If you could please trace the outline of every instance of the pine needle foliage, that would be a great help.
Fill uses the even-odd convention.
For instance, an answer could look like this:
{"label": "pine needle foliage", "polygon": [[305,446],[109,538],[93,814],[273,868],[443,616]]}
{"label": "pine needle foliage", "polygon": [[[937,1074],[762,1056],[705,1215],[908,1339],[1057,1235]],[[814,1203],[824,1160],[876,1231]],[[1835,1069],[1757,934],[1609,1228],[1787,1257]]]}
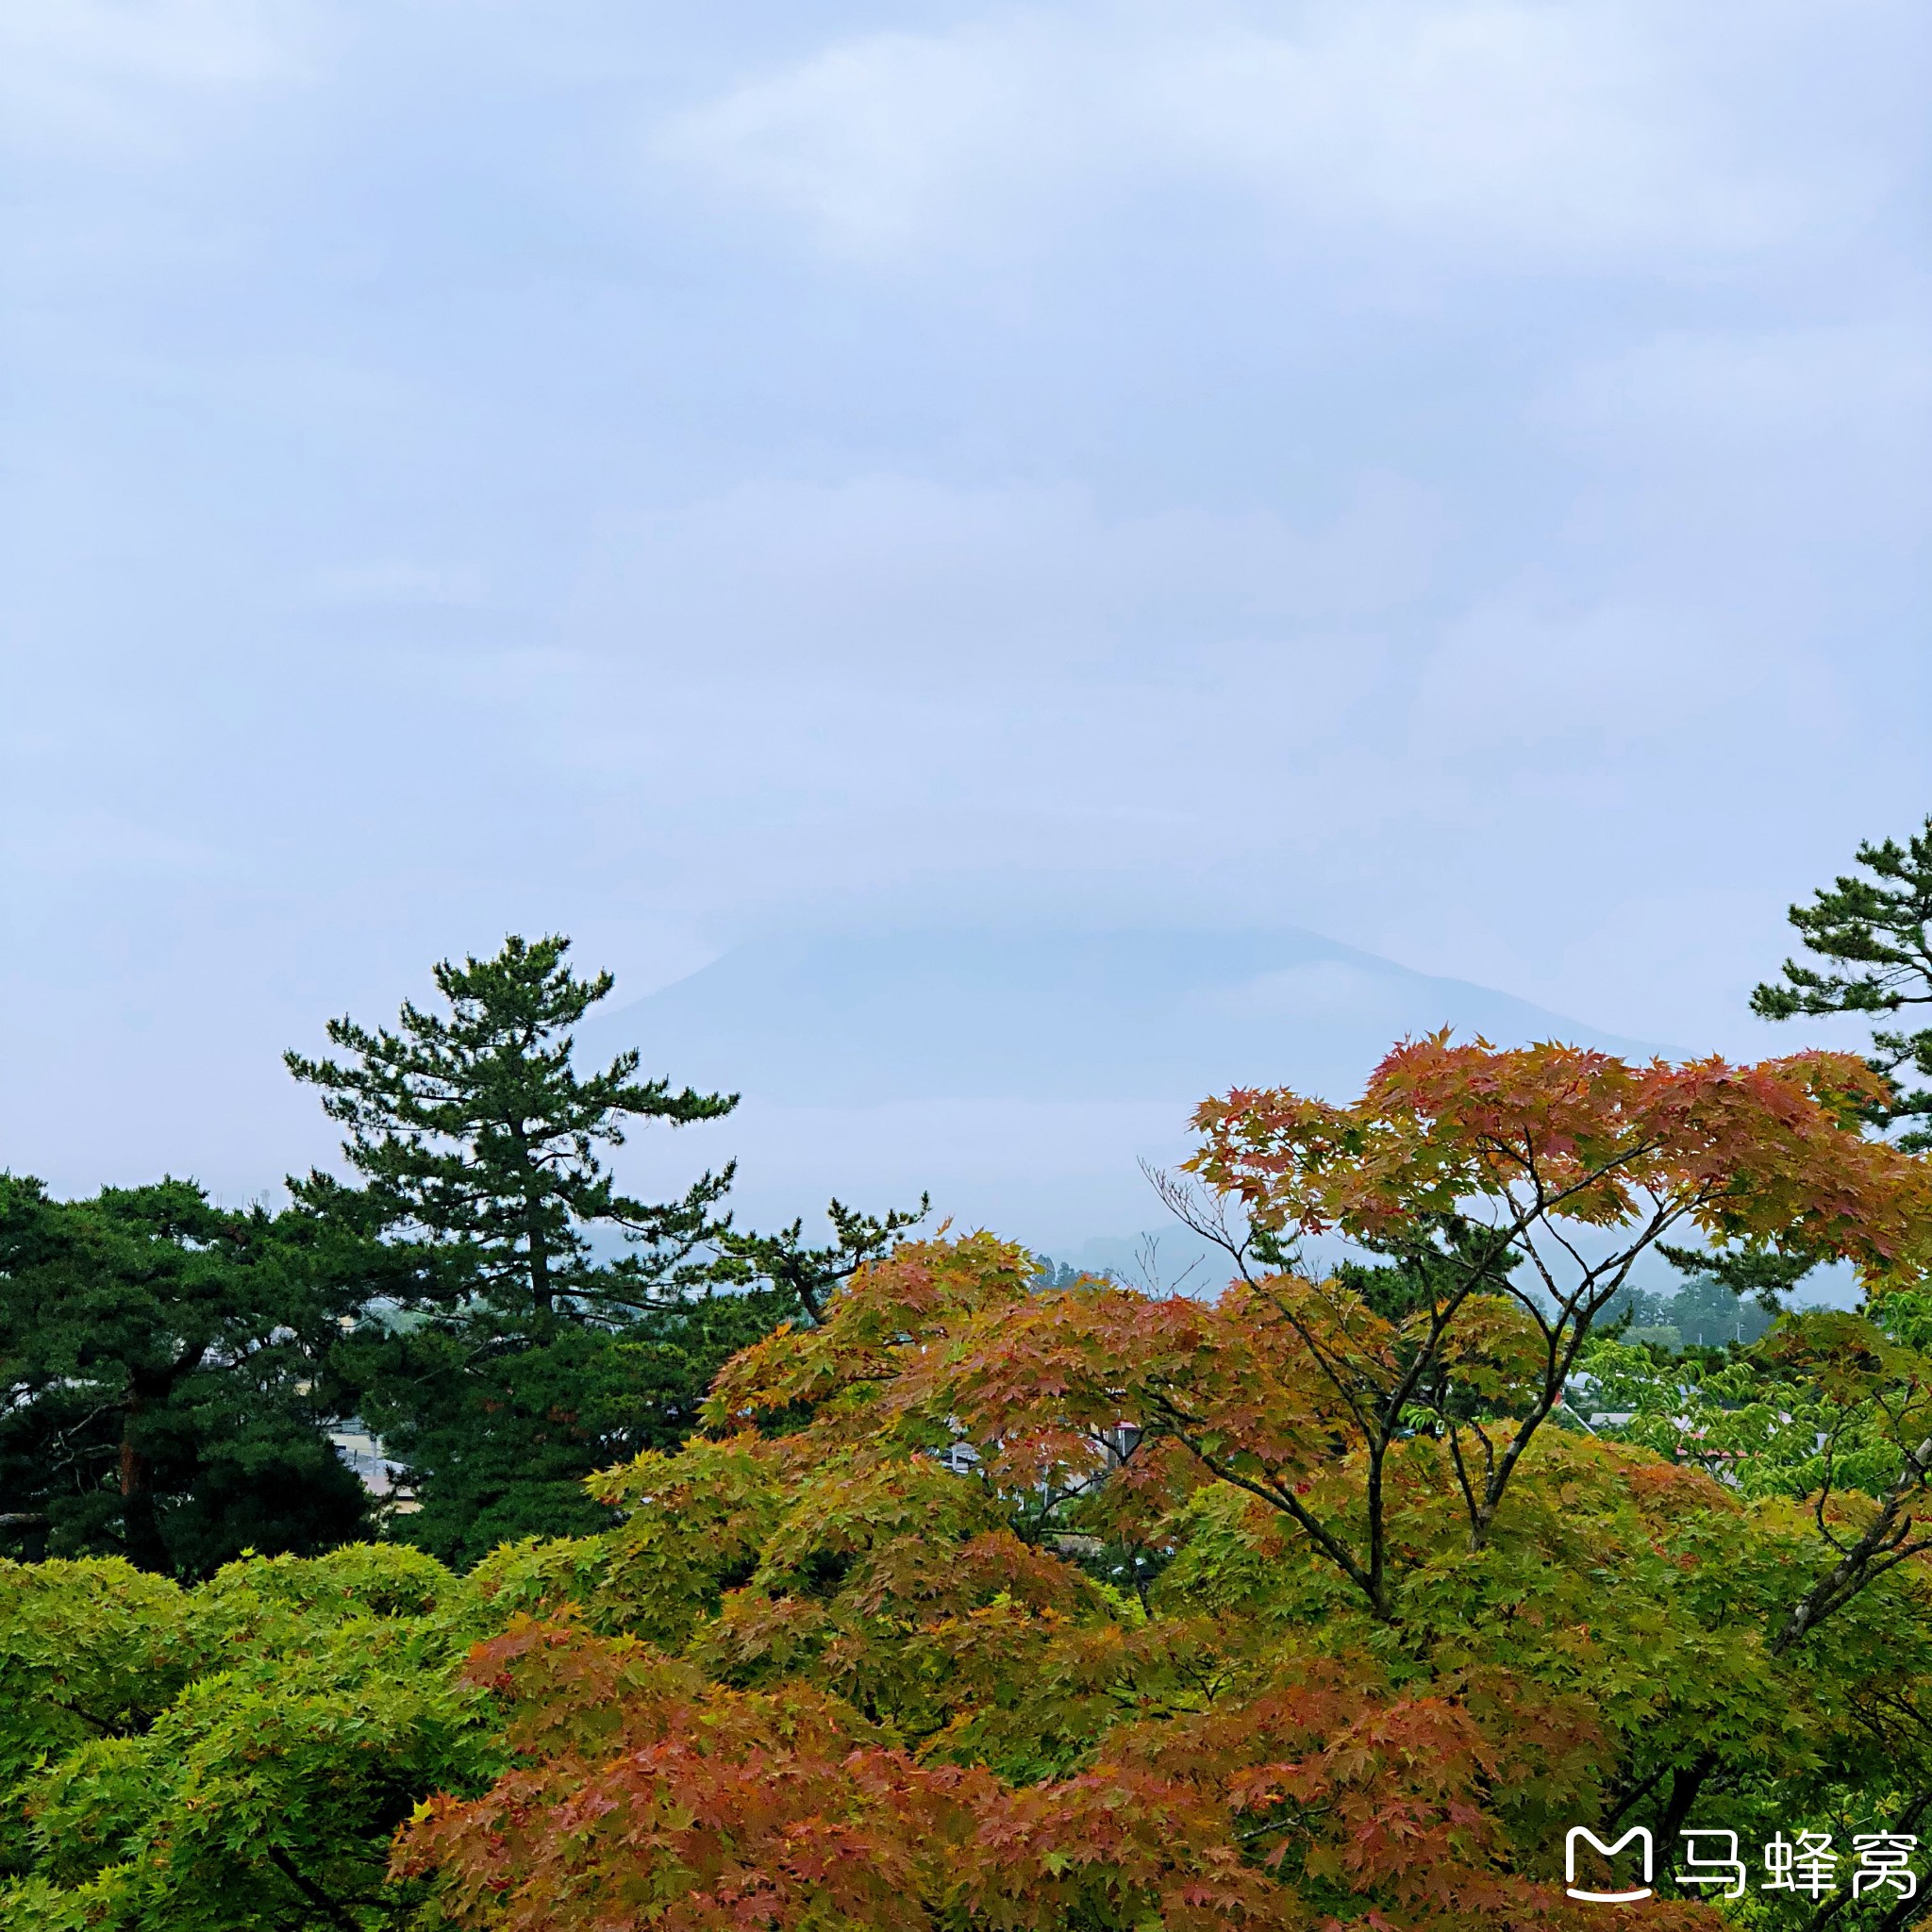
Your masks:
{"label": "pine needle foliage", "polygon": [[1790,907],[1788,917],[1808,951],[1827,964],[1824,969],[1788,958],[1779,980],[1758,985],[1750,997],[1753,1011],[1773,1021],[1849,1013],[1873,1017],[1871,1066],[1890,1084],[1891,1096],[1870,1109],[1875,1125],[1905,1128],[1899,1142],[1912,1151],[1932,1150],[1932,1028],[1875,1024],[1914,1008],[1932,1007],[1932,816],[1903,845],[1891,839],[1858,846],[1856,860],[1866,875],[1843,875],[1814,892],[1812,904]]}

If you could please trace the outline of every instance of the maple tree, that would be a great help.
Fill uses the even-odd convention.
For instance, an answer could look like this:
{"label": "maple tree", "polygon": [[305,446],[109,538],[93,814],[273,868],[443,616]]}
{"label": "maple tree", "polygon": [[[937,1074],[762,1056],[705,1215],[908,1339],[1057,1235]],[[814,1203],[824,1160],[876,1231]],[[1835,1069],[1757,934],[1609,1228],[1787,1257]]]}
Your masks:
{"label": "maple tree", "polygon": [[193,1590],[138,1571],[119,1557],[0,1565],[0,1925],[7,1932],[236,1932],[241,1928],[402,1929],[424,1905],[423,1890],[386,1883],[387,1839],[428,1790],[479,1790],[503,1759],[483,1698],[458,1674],[461,1657],[494,1627],[487,1602],[428,1557],[405,1549],[353,1546],[318,1557],[244,1558]]}
{"label": "maple tree", "polygon": [[[1782,1341],[1788,1373],[1860,1409],[1865,1483],[1736,1485],[1651,1448],[1599,1439],[1565,1406],[1598,1318],[1647,1248],[1693,1233],[1732,1252],[1847,1257],[1866,1277],[1872,1315],[1911,1307],[1932,1227],[1924,1168],[1857,1130],[1874,1076],[1845,1058],[1645,1067],[1558,1046],[1503,1053],[1433,1039],[1397,1049],[1353,1107],[1241,1091],[1201,1108],[1195,1218],[1226,1237],[1237,1277],[1216,1301],[1148,1297],[1102,1280],[1042,1287],[1025,1251],[985,1235],[908,1244],[853,1274],[812,1326],[785,1328],[728,1363],[711,1393],[708,1435],[594,1479],[621,1524],[600,1537],[508,1547],[474,1573],[504,1624],[466,1668],[501,1713],[512,1762],[484,1794],[433,1799],[399,1835],[393,1870],[458,1924],[496,1927],[1335,1927],[1427,1932],[1591,1924],[1557,1879],[1565,1827],[1648,1822],[1663,1846],[1719,1798],[1750,1829],[1783,1806],[1895,1824],[1932,1805],[1932,1605],[1914,1513],[1932,1458],[1932,1366],[1906,1322],[1810,1324]],[[1374,1243],[1384,1267],[1315,1280],[1292,1267],[1295,1239],[1338,1230]],[[1709,1903],[1664,1894],[1631,1911],[1653,1929],[1722,1924]],[[1845,1927],[1880,1924],[1889,1897],[1840,1916]],[[1757,1900],[1764,1924],[1793,1923],[1781,1901]]]}

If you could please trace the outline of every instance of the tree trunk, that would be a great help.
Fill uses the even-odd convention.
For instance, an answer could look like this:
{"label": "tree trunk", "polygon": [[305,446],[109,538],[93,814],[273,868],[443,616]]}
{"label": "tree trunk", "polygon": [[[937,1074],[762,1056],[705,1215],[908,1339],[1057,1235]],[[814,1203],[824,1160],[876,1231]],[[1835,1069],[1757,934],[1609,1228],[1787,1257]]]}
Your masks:
{"label": "tree trunk", "polygon": [[124,1429],[119,1450],[119,1489],[124,1501],[122,1509],[124,1546],[128,1559],[141,1569],[165,1574],[172,1568],[161,1531],[150,1461],[140,1444],[143,1422],[153,1407],[165,1405],[180,1382],[198,1368],[206,1354],[206,1342],[192,1346],[164,1370],[135,1370],[124,1413]]}
{"label": "tree trunk", "polygon": [[160,1530],[147,1459],[137,1446],[135,1438],[146,1405],[138,1393],[128,1404],[119,1455],[119,1471],[124,1544],[128,1560],[142,1570],[164,1574],[170,1567]]}

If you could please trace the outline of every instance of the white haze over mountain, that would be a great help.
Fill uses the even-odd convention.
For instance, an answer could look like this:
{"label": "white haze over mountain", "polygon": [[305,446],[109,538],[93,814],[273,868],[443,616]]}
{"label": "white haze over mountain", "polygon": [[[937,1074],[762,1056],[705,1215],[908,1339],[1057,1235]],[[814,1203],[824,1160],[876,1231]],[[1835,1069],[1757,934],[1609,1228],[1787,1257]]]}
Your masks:
{"label": "white haze over mountain", "polygon": [[[1443,1028],[1509,1046],[1555,1039],[1641,1058],[1661,1050],[1470,982],[1429,976],[1305,930],[1178,930],[1169,926],[1078,932],[940,925],[851,935],[774,936],[742,945],[654,995],[589,1019],[577,1036],[580,1066],[636,1046],[646,1075],[743,1095],[732,1116],[693,1127],[640,1131],[619,1160],[641,1182],[672,1191],[705,1164],[741,1163],[734,1204],[741,1223],[766,1226],[818,1210],[832,1194],[874,1212],[933,1195],[933,1220],[992,1228],[1063,1260],[1156,1284],[1210,1291],[1227,1277],[1226,1264],[1167,1215],[1140,1166],[1171,1167],[1191,1149],[1187,1119],[1198,1100],[1236,1086],[1287,1086],[1340,1101],[1352,1097],[1393,1041]],[[1807,1284],[1807,1298],[1846,1297],[1852,1287],[1843,1270]],[[1639,1285],[1669,1287],[1676,1277],[1656,1259],[1638,1274]],[[1308,1250],[1311,1262],[1344,1252],[1332,1239]]]}
{"label": "white haze over mountain", "polygon": [[734,1116],[694,1128],[640,1134],[629,1166],[668,1186],[693,1164],[739,1158],[741,1214],[756,1224],[819,1208],[830,1194],[876,1210],[932,1192],[936,1215],[1001,1230],[1059,1255],[1082,1252],[1091,1239],[1124,1236],[1164,1220],[1136,1163],[1172,1164],[1189,1149],[1187,1118],[1199,1099],[1237,1085],[1288,1085],[1338,1099],[1351,1096],[1393,1041],[1447,1025],[1507,1045],[1555,1038],[1641,1055],[1649,1049],[1480,986],[1424,975],[1308,932],[1118,931],[1071,934],[976,927],[773,940],[744,945],[651,997],[588,1021],[578,1037],[580,1064],[636,1045],[649,1074],[744,1095]]}

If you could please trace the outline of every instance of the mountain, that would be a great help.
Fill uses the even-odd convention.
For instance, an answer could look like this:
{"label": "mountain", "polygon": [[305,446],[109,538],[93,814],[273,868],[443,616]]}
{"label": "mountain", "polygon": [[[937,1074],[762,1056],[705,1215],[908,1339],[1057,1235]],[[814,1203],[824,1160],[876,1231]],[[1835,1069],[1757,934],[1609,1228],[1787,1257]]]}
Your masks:
{"label": "mountain", "polygon": [[791,1104],[858,1106],[915,1099],[1193,1100],[1234,1084],[1291,1084],[1332,1094],[1356,1086],[1397,1037],[1447,1025],[1503,1043],[1557,1037],[1641,1054],[1650,1050],[1487,987],[1426,975],[1307,931],[1042,933],[930,930],[767,941],[740,946],[683,980],[584,1026],[583,1043],[592,1055],[636,1044],[651,1071]]}
{"label": "mountain", "polygon": [[739,1158],[741,1219],[759,1223],[815,1211],[830,1192],[875,1208],[932,1190],[936,1209],[1062,1253],[1149,1224],[1156,1215],[1137,1161],[1172,1162],[1187,1150],[1186,1116],[1200,1098],[1233,1085],[1287,1084],[1337,1098],[1351,1093],[1395,1039],[1445,1025],[1504,1044],[1556,1038],[1643,1056],[1653,1050],[1483,986],[1427,975],[1309,932],[926,930],[776,938],[742,944],[684,979],[582,1026],[578,1052],[589,1061],[637,1045],[648,1074],[741,1092],[744,1102],[727,1121],[641,1140],[640,1164],[666,1181],[696,1162]]}

